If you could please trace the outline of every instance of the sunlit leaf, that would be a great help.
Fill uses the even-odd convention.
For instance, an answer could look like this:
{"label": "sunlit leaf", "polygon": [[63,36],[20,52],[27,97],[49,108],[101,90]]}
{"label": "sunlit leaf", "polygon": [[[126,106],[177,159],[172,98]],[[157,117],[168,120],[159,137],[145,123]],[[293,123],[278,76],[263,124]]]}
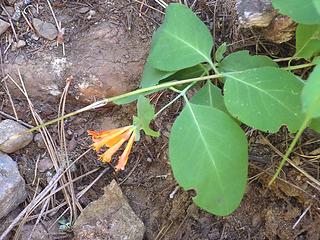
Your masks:
{"label": "sunlit leaf", "polygon": [[205,24],[188,8],[184,4],[171,3],[166,9],[166,13],[164,22],[154,34],[151,52],[149,58],[149,62],[153,68],[165,71],[175,71],[196,65],[203,62],[211,62],[211,52],[213,44],[213,40],[211,34]]}
{"label": "sunlit leaf", "polygon": [[154,106],[150,103],[148,99],[142,96],[138,97],[137,110],[138,115],[136,119],[135,117],[135,124],[139,124],[139,125],[147,135],[153,136],[155,137],[159,136],[159,132],[157,132],[151,129],[149,125],[150,125],[150,122],[154,119],[155,113]]}
{"label": "sunlit leaf", "polygon": [[316,118],[320,117],[320,65],[319,65],[315,67],[313,71],[310,75],[303,89],[302,96],[303,108],[304,112],[309,113],[308,115],[312,118]]}
{"label": "sunlit leaf", "polygon": [[255,68],[266,67],[268,66],[273,67],[278,67],[278,65],[268,57],[266,56],[257,55],[253,56],[249,54],[249,51],[245,50],[241,51],[240,51],[232,53],[223,59],[223,60],[219,65],[219,69],[223,72],[230,72],[241,71]]}
{"label": "sunlit leaf", "polygon": [[319,5],[318,0],[303,0],[305,1],[299,0],[272,0],[272,5],[273,3],[274,8],[279,9],[279,10],[282,14],[290,16],[294,21],[298,23],[309,24],[320,24],[320,18]]}
{"label": "sunlit leaf", "polygon": [[298,58],[302,58],[309,59],[316,55],[320,53],[320,25],[307,25],[299,24],[296,31],[296,52],[295,57]]}
{"label": "sunlit leaf", "polygon": [[282,69],[270,67],[252,69],[237,73],[231,73],[227,74],[224,92],[225,103],[228,110],[233,116],[249,126],[268,132],[277,132],[282,125],[287,125],[290,132],[296,132],[302,124],[304,117],[302,110],[302,106],[300,98],[302,90],[304,84],[293,74]]}
{"label": "sunlit leaf", "polygon": [[179,184],[186,190],[194,189],[197,195],[193,199],[198,206],[215,215],[224,216],[233,212],[239,205],[244,193],[247,181],[248,157],[247,142],[243,131],[228,115],[217,109],[208,106],[198,105],[187,103],[187,104],[174,123],[169,140],[169,156],[174,175]]}

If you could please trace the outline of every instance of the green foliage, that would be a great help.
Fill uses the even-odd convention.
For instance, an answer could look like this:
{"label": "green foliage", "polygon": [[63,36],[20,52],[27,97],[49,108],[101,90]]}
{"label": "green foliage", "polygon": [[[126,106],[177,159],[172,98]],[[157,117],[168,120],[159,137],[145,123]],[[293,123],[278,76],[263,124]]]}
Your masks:
{"label": "green foliage", "polygon": [[273,6],[277,9],[279,9],[282,14],[290,16],[293,20],[299,23],[308,24],[320,24],[319,0],[307,0],[303,1],[299,0],[272,0]]}
{"label": "green foliage", "polygon": [[203,105],[210,106],[214,108],[216,108],[226,113],[228,113],[227,109],[226,109],[223,96],[220,89],[216,86],[211,83],[211,81],[207,81],[207,83],[192,97],[191,102],[191,103],[199,105]]}
{"label": "green foliage", "polygon": [[261,67],[263,68],[250,69],[245,71],[233,73],[228,73],[224,89],[226,107],[231,114],[245,124],[263,131],[272,132],[276,132],[283,125],[287,125],[290,131],[294,132],[298,130],[303,120],[300,97],[303,85],[293,74],[282,69],[270,67]]}
{"label": "green foliage", "polygon": [[162,71],[152,67],[148,62],[147,62],[144,67],[144,69],[142,77],[140,86],[143,88],[144,88],[156,85],[160,82],[159,81],[164,79],[170,76],[175,73],[174,71],[172,72]]}
{"label": "green foliage", "polygon": [[160,135],[159,132],[157,132],[151,129],[149,125],[150,125],[150,122],[154,119],[155,113],[154,106],[151,104],[150,103],[148,99],[142,96],[139,96],[137,106],[137,112],[138,116],[137,116],[134,121],[136,126],[137,125],[148,135],[152,136],[157,137]]}
{"label": "green foliage", "polygon": [[317,119],[313,119],[310,124],[310,128],[311,128],[316,131],[320,133],[320,118],[315,118]]}
{"label": "green foliage", "polygon": [[178,117],[173,125],[169,141],[169,153],[171,164],[175,178],[184,189],[194,189],[197,194],[193,201],[202,208],[214,214],[221,216],[228,215],[238,207],[244,193],[247,180],[247,171],[248,165],[247,161],[248,155],[246,138],[241,128],[227,115],[219,110],[208,106],[190,104],[187,100],[187,105]]}
{"label": "green foliage", "polygon": [[278,67],[278,65],[268,57],[266,56],[251,56],[247,50],[243,50],[245,51],[240,51],[232,53],[225,58],[218,66],[219,66],[220,71],[225,72],[234,72],[246,70],[256,68],[264,67],[268,66],[273,67]]}
{"label": "green foliage", "polygon": [[[168,106],[181,97],[185,99],[185,106],[173,125],[169,140],[169,156],[174,175],[179,184],[186,190],[192,189],[196,191],[194,201],[197,205],[211,213],[222,216],[229,214],[237,208],[243,196],[247,180],[248,158],[248,145],[244,133],[234,118],[250,127],[267,132],[277,132],[281,126],[286,125],[290,132],[299,131],[285,156],[289,156],[291,150],[305,127],[309,126],[320,132],[320,71],[318,66],[310,76],[306,84],[297,76],[290,72],[290,66],[286,70],[282,69],[270,58],[266,56],[251,56],[248,51],[239,51],[224,57],[227,48],[225,43],[220,46],[215,53],[211,53],[213,45],[213,40],[210,33],[206,27],[191,10],[181,4],[168,4],[164,21],[153,37],[151,50],[142,76],[141,87],[147,87],[145,91],[138,94],[147,94],[153,92],[153,86],[171,83],[178,81],[189,85],[185,85],[179,90],[173,89],[179,93],[177,97],[164,107]],[[302,9],[300,0],[274,0],[273,4],[283,12],[288,14],[304,25],[299,25],[297,32],[297,47],[296,58],[316,59],[320,49],[319,38],[319,5],[317,1],[311,0],[303,4]],[[138,116],[135,121],[148,135],[157,136],[159,135],[149,127],[150,122],[154,117],[154,109],[145,97],[139,95],[138,106]],[[198,86],[194,78],[198,80],[207,80],[206,84],[189,100],[186,93],[193,86]],[[206,76],[213,72],[213,77],[219,76],[221,90],[216,86]],[[215,62],[211,62],[213,54]]]}
{"label": "green foliage", "polygon": [[297,58],[301,58],[310,59],[314,56],[319,54],[320,52],[320,25],[307,25],[299,24],[297,28],[296,35],[296,52],[295,57]]}
{"label": "green foliage", "polygon": [[312,118],[316,118],[320,117],[320,65],[318,65],[313,71],[310,75],[303,89],[302,96],[303,108],[304,112],[309,113],[310,117]]}
{"label": "green foliage", "polygon": [[208,29],[196,15],[185,6],[180,4],[171,4],[167,7],[165,20],[161,27],[157,30],[153,38],[153,44],[149,58],[149,62],[154,68],[166,71],[175,71],[196,65],[203,62],[211,63],[211,52],[213,44],[213,39]]}

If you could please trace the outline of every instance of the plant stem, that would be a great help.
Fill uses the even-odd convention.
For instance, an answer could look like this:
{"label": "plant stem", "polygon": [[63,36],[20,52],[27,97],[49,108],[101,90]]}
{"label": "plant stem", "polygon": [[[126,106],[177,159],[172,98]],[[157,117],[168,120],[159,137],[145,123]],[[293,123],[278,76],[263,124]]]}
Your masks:
{"label": "plant stem", "polygon": [[274,182],[279,175],[284,165],[288,159],[289,156],[292,152],[297,142],[308,125],[311,119],[310,114],[307,114],[298,132],[295,136],[284,156],[281,161],[278,167],[276,172],[273,176],[268,185],[269,186]]}
{"label": "plant stem", "polygon": [[312,62],[310,63],[308,63],[299,65],[286,67],[282,68],[282,69],[290,71],[304,68],[309,67],[315,66],[316,64]]}
{"label": "plant stem", "polygon": [[52,124],[62,120],[76,115],[83,112],[105,106],[107,104],[111,102],[135,95],[141,94],[155,90],[160,90],[172,87],[173,86],[189,83],[202,81],[210,79],[218,78],[224,76],[221,74],[214,74],[216,75],[212,75],[195,78],[165,83],[150,87],[135,90],[131,92],[112,97],[101,100],[75,111],[60,117],[49,121],[43,124],[37,126],[27,131],[28,132],[32,132],[41,128]]}
{"label": "plant stem", "polygon": [[[183,80],[170,82],[165,83],[150,87],[139,89],[133,91],[109,98],[104,99],[91,104],[85,107],[65,115],[49,121],[33,128],[26,132],[32,132],[41,128],[55,123],[62,120],[76,115],[83,112],[97,108],[102,107],[111,102],[132,96],[145,93],[156,90],[160,90],[172,87],[173,86],[180,85],[188,83],[197,82],[211,79],[218,78],[225,76],[224,74],[217,73],[218,71],[214,64],[210,60],[209,64],[217,74],[206,76],[195,78]],[[312,66],[316,65],[313,63],[304,64],[290,67],[283,68],[281,69],[288,70],[294,70]]]}

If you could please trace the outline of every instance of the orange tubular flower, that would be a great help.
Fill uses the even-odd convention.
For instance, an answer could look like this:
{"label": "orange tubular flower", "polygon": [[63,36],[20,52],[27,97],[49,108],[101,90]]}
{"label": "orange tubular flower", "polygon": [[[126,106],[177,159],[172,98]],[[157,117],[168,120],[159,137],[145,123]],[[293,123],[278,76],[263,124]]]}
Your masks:
{"label": "orange tubular flower", "polygon": [[92,145],[93,149],[97,152],[101,150],[101,148],[106,147],[108,148],[104,153],[100,155],[100,160],[105,163],[110,163],[114,154],[118,151],[125,142],[128,141],[126,148],[122,154],[119,158],[118,163],[115,167],[116,171],[123,170],[128,160],[129,155],[132,148],[133,143],[136,137],[135,131],[135,126],[131,125],[131,126],[124,127],[110,130],[102,131],[94,131],[88,130],[88,134],[92,137],[93,144]]}

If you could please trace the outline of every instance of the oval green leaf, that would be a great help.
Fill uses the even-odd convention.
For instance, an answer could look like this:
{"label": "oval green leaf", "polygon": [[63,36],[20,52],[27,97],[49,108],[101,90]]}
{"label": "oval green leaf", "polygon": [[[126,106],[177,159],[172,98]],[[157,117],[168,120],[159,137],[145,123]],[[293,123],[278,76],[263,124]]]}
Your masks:
{"label": "oval green leaf", "polygon": [[319,7],[319,3],[315,3],[320,0],[304,0],[306,1],[300,0],[272,0],[272,5],[273,3],[274,8],[279,9],[282,14],[290,16],[294,21],[298,23],[309,24],[320,24],[320,13],[318,7]]}
{"label": "oval green leaf", "polygon": [[311,59],[314,56],[318,55],[320,52],[320,25],[307,25],[299,24],[296,31],[296,52],[294,57],[299,58]]}
{"label": "oval green leaf", "polygon": [[147,61],[144,67],[140,86],[143,88],[154,86],[158,84],[160,80],[162,80],[174,74],[175,72],[176,71],[171,72],[163,71],[153,68]]}
{"label": "oval green leaf", "polygon": [[248,160],[248,148],[246,138],[241,128],[226,114],[209,106],[195,105],[188,102],[186,106],[174,123],[169,140],[169,156],[174,175],[179,184],[186,190],[194,189],[197,194],[193,199],[198,206],[213,214],[220,216],[224,216],[230,214],[238,207],[244,194],[247,181]]}
{"label": "oval green leaf", "polygon": [[226,113],[227,113],[227,110],[225,106],[224,99],[221,90],[210,81],[207,81],[207,83],[192,97],[191,102],[191,103],[199,105],[204,105],[213,107],[218,109]]}
{"label": "oval green leaf", "polygon": [[278,67],[278,66],[273,60],[266,56],[256,55],[253,56],[249,54],[249,51],[245,50],[241,51],[235,52],[222,59],[224,60],[219,64],[219,69],[223,72],[233,72],[246,70],[255,68],[266,67],[268,66],[273,67]]}
{"label": "oval green leaf", "polygon": [[308,115],[312,118],[316,118],[320,117],[320,65],[317,65],[314,69],[312,73],[310,75],[303,89],[302,96],[303,108],[304,112],[308,113]]}
{"label": "oval green leaf", "polygon": [[226,74],[226,81],[224,89],[225,104],[229,112],[236,118],[247,125],[266,132],[277,132],[282,125],[287,125],[290,132],[296,132],[302,124],[304,117],[302,110],[302,106],[300,98],[302,90],[304,84],[293,74],[282,69],[270,67],[252,69],[237,73],[230,73]]}
{"label": "oval green leaf", "polygon": [[211,62],[211,52],[213,44],[213,39],[208,29],[202,21],[188,8],[182,4],[170,4],[166,9],[166,14],[164,22],[154,35],[153,42],[149,59],[151,66],[157,69],[165,71],[175,71],[196,65],[203,62]]}

